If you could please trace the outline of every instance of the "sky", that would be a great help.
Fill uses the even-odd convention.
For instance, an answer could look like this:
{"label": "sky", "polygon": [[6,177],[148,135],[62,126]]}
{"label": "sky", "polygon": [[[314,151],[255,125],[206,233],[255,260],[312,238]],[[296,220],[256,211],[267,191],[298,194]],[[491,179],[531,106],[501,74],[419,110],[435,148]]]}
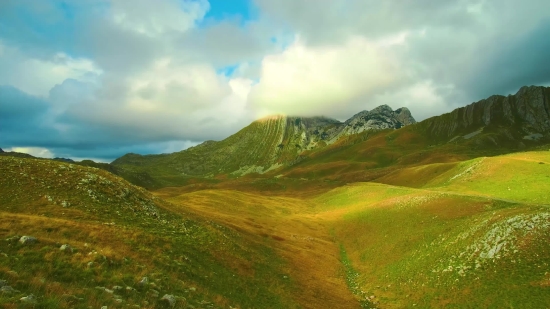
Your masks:
{"label": "sky", "polygon": [[387,104],[394,109],[407,106],[418,121],[438,115],[495,94],[509,95],[525,85],[550,85],[550,0],[536,0],[220,0],[1,0],[0,5],[0,148],[45,157],[61,157],[109,162],[127,153],[153,154],[179,151],[207,140],[222,140],[259,118],[274,114],[301,116],[325,116],[345,120],[360,111]]}

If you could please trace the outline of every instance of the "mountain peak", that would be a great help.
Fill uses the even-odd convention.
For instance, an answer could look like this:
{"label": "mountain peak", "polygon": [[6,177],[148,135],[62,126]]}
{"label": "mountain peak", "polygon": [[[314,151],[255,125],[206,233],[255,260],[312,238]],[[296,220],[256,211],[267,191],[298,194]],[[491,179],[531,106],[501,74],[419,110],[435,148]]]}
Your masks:
{"label": "mountain peak", "polygon": [[346,135],[356,134],[367,130],[376,129],[392,129],[390,128],[398,129],[404,126],[416,123],[416,121],[412,116],[408,108],[404,107],[394,110],[389,106],[385,104],[377,107],[369,111],[365,110],[355,115],[346,121]]}

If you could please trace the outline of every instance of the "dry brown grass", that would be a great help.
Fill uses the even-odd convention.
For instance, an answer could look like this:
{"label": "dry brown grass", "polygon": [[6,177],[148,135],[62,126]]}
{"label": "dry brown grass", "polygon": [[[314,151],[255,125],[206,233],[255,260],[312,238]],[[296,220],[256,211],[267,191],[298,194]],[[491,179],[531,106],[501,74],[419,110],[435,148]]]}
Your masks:
{"label": "dry brown grass", "polygon": [[[346,286],[341,270],[339,260],[339,249],[332,239],[323,221],[318,220],[314,212],[315,205],[307,200],[293,198],[264,196],[243,192],[224,190],[206,190],[175,196],[169,199],[175,206],[177,212],[179,207],[195,214],[234,228],[251,242],[268,243],[288,264],[286,272],[289,279],[294,281],[296,288],[289,296],[293,298],[304,308],[357,308],[358,304]],[[242,274],[247,274],[247,265],[236,265]],[[167,194],[165,190],[159,190],[159,195]]]}

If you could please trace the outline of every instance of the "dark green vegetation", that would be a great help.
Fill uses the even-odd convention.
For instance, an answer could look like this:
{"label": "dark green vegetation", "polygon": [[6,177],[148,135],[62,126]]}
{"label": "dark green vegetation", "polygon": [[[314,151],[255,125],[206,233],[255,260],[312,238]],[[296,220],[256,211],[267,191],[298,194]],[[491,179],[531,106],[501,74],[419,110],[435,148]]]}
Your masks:
{"label": "dark green vegetation", "polygon": [[[394,130],[382,126],[404,124],[401,110],[396,117],[383,118],[380,113],[362,112],[344,124],[325,118],[275,118],[258,121],[225,140],[206,143],[178,153],[152,156],[127,155],[108,165],[90,161],[68,162],[18,157],[12,153],[0,153],[0,286],[0,307],[79,308],[172,307],[162,296],[174,295],[174,308],[434,308],[546,308],[550,307],[550,155],[547,136],[550,131],[548,88],[529,87],[508,98],[496,96],[456,111]],[[37,237],[36,243],[23,244],[18,241],[22,235]],[[33,294],[36,298],[34,304],[25,304],[21,298]],[[376,120],[378,127],[366,130],[364,124]],[[73,249],[60,250],[65,243]],[[396,113],[383,107],[379,110]],[[140,283],[145,276],[149,283]]]}

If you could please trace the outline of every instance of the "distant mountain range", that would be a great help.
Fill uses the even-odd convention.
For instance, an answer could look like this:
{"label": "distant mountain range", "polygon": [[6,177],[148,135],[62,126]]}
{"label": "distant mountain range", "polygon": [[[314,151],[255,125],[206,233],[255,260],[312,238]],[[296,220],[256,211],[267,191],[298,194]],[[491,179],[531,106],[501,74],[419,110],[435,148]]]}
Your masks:
{"label": "distant mountain range", "polygon": [[[538,86],[525,86],[513,95],[505,96],[495,95],[488,98],[454,110],[449,113],[433,117],[417,123],[406,107],[394,110],[385,104],[370,111],[362,111],[344,122],[325,117],[272,116],[255,121],[238,132],[221,141],[209,141],[182,151],[169,154],[145,155],[130,153],[118,158],[110,164],[98,163],[88,160],[78,163],[108,170],[144,187],[155,188],[181,184],[194,177],[209,178],[239,177],[250,174],[258,175],[276,173],[305,164],[300,162],[308,160],[319,165],[345,160],[354,160],[369,169],[386,167],[401,162],[415,162],[419,154],[432,153],[434,162],[448,159],[441,153],[456,154],[464,157],[472,157],[476,154],[491,155],[505,153],[543,144],[550,142],[550,88]],[[385,141],[379,140],[372,139],[380,134],[384,136]],[[368,161],[378,155],[375,163]],[[4,152],[0,155],[18,155]],[[362,147],[352,145],[364,143]]]}

